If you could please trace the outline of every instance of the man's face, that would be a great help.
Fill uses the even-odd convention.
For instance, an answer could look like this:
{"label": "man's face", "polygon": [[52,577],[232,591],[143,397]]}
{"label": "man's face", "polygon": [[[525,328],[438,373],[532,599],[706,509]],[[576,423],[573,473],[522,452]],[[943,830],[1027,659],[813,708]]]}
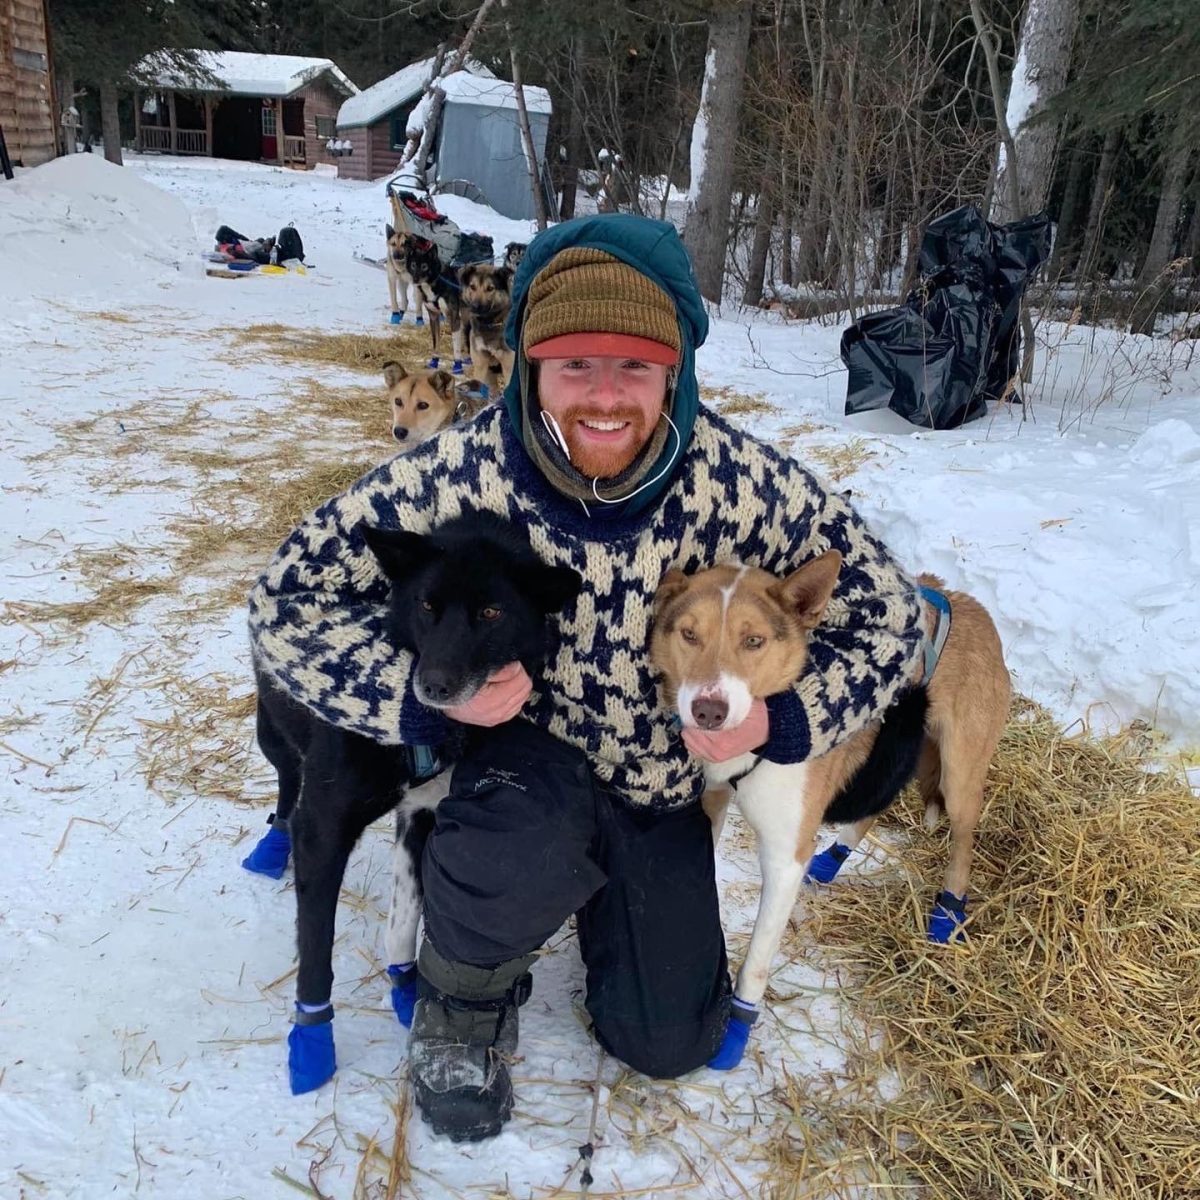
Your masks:
{"label": "man's face", "polygon": [[633,358],[597,356],[582,358],[542,360],[539,367],[538,394],[542,409],[556,420],[566,441],[572,465],[585,476],[603,479],[615,477],[628,468],[651,437],[662,414],[669,367]]}

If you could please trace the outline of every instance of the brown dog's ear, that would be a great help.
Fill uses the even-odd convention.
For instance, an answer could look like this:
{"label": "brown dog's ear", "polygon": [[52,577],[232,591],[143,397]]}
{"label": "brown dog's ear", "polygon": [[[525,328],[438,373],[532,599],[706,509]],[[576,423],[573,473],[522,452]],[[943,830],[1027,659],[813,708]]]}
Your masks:
{"label": "brown dog's ear", "polygon": [[475,273],[477,264],[467,264],[459,268],[458,275],[460,286],[465,288],[469,285]]}
{"label": "brown dog's ear", "polygon": [[451,374],[443,370],[438,370],[431,373],[429,381],[437,393],[444,399],[448,400],[452,399],[452,392],[455,382]]}
{"label": "brown dog's ear", "polygon": [[407,376],[407,372],[402,365],[394,361],[388,361],[383,364],[383,372],[386,384],[389,388],[393,387]]}
{"label": "brown dog's ear", "polygon": [[777,594],[786,608],[796,616],[805,629],[815,628],[820,622],[835,588],[842,563],[842,556],[837,550],[830,550],[806,563],[792,573],[778,585]]}
{"label": "brown dog's ear", "polygon": [[655,614],[661,614],[669,603],[681,594],[687,588],[691,578],[678,568],[672,568],[661,579],[655,594],[654,604]]}
{"label": "brown dog's ear", "polygon": [[512,268],[504,266],[495,269],[493,275],[496,285],[500,288],[506,291],[510,290],[513,273]]}
{"label": "brown dog's ear", "polygon": [[386,237],[390,239],[390,238],[394,236],[395,231],[393,226],[388,222],[385,227],[386,229]]}

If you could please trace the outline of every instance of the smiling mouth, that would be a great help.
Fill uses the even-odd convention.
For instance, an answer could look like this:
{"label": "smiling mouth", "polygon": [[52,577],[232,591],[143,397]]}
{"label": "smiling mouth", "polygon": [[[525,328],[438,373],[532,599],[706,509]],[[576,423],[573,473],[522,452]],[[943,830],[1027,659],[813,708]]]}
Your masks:
{"label": "smiling mouth", "polygon": [[625,421],[616,421],[584,420],[580,422],[584,427],[597,432],[616,432],[628,428],[629,422]]}

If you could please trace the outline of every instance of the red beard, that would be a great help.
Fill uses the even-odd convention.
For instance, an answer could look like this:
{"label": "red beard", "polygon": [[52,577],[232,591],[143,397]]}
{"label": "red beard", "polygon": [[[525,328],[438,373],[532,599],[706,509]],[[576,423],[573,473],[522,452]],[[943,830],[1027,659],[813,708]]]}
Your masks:
{"label": "red beard", "polygon": [[[647,428],[644,414],[639,408],[632,406],[598,412],[586,406],[577,406],[567,410],[560,424],[569,449],[570,463],[587,478],[608,479],[619,475],[630,466],[649,440],[652,430]],[[628,423],[626,428],[608,438],[591,437],[579,425],[585,419],[596,421],[619,421]]]}

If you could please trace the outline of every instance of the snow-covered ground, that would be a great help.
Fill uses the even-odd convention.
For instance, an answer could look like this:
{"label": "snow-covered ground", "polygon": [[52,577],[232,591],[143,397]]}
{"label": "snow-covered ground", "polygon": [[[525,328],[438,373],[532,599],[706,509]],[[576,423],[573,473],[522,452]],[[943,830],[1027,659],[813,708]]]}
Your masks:
{"label": "snow-covered ground", "polygon": [[[197,497],[240,470],[280,478],[273,455],[304,441],[329,454],[389,454],[383,408],[377,442],[367,447],[340,428],[308,428],[292,403],[307,381],[364,382],[336,370],[278,362],[237,341],[235,331],[267,321],[302,329],[386,331],[386,279],[351,256],[382,254],[383,187],[216,160],[132,159],[124,171],[82,155],[0,183],[0,445],[0,523],[5,571],[0,627],[0,837],[8,848],[1,906],[0,1195],[90,1199],[101,1196],[187,1197],[386,1196],[405,1046],[380,973],[388,862],[386,828],[369,831],[347,873],[335,967],[339,1069],[336,1083],[304,1098],[288,1095],[284,1067],[293,953],[291,882],[274,884],[237,867],[266,814],[271,778],[252,754],[249,709],[225,704],[250,693],[243,611],[209,569],[175,586],[172,540],[182,523],[206,519]],[[975,593],[996,615],[1018,689],[1050,706],[1065,722],[1152,722],[1183,749],[1194,749],[1200,678],[1194,587],[1200,565],[1200,370],[1168,360],[1169,346],[1047,324],[1031,421],[1006,408],[957,433],[918,432],[886,413],[845,420],[837,330],[727,313],[698,357],[703,382],[751,428],[839,478],[905,562]],[[852,1036],[836,981],[822,973],[815,948],[794,940],[749,1060],[729,1077],[702,1071],[674,1084],[651,1083],[603,1062],[592,1195],[756,1195],[784,1143],[814,1151],[828,1131],[789,1123],[783,1093],[830,1097],[844,1084]],[[405,1139],[413,1173],[402,1194],[483,1197],[578,1195],[577,1147],[587,1139],[598,1058],[577,1017],[582,976],[572,933],[564,929],[535,969],[535,998],[523,1012],[516,1119],[498,1140],[476,1147],[450,1147],[412,1120]],[[199,255],[221,222],[256,237],[295,221],[316,271],[235,281],[205,277]],[[753,909],[749,848],[736,833],[722,845],[725,912],[735,958]],[[45,606],[81,601],[130,578],[147,583],[140,604],[119,596],[99,619],[74,627]],[[450,196],[440,204],[461,226],[491,232],[499,248],[530,229]]]}

